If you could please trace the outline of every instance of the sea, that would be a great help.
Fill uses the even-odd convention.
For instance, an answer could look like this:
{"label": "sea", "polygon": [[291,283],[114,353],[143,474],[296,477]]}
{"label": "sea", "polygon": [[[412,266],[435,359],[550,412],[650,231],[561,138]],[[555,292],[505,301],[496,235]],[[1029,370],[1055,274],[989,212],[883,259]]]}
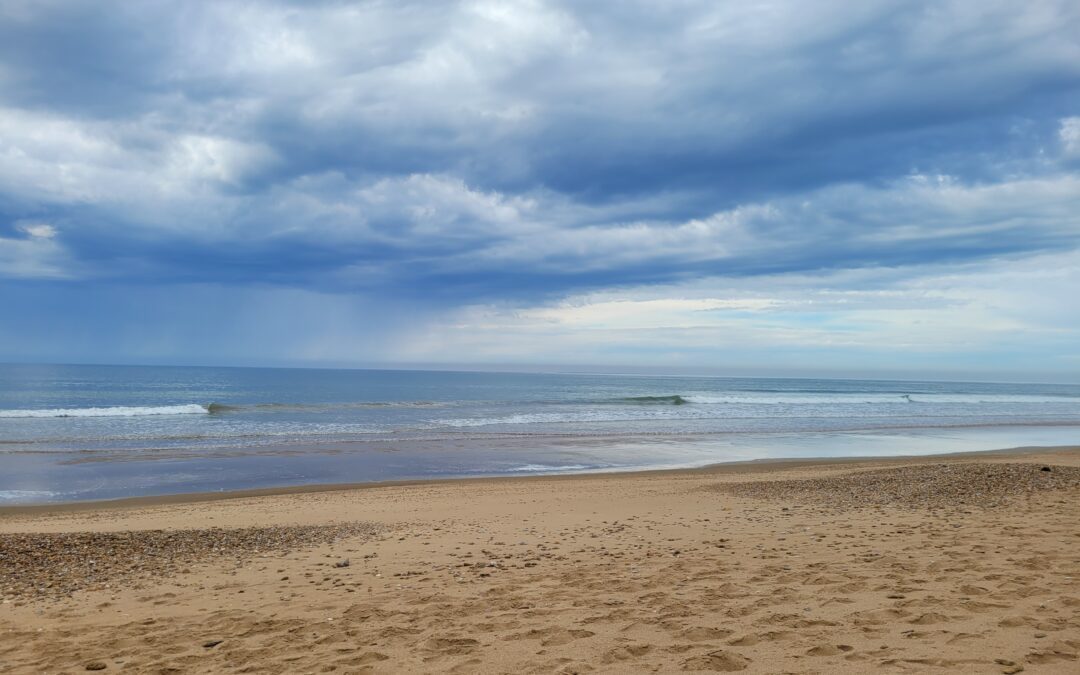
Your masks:
{"label": "sea", "polygon": [[30,504],[305,485],[480,476],[512,476],[688,467],[724,462],[794,458],[920,455],[1037,446],[1080,445],[1080,389],[1079,385],[912,381],[377,370],[0,364],[0,504]]}

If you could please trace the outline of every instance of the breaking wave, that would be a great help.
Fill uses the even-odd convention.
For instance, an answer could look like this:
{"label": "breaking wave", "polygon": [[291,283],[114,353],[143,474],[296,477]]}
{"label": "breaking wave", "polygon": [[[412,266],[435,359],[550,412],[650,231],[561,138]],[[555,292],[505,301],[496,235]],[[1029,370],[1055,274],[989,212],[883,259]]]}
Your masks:
{"label": "breaking wave", "polygon": [[921,392],[848,392],[838,393],[788,392],[732,392],[637,396],[589,401],[585,403],[636,405],[737,405],[741,404],[758,405],[781,405],[888,404],[897,403],[952,404],[1071,403],[1080,404],[1080,398],[1066,395],[964,394],[948,394]]}
{"label": "breaking wave", "polygon": [[56,492],[35,490],[0,490],[0,504],[9,502],[19,504],[49,501],[61,494]]}
{"label": "breaking wave", "polygon": [[128,417],[162,415],[203,414],[210,412],[210,407],[197,404],[186,404],[182,405],[136,407],[132,406],[44,409],[30,409],[24,410],[18,409],[0,410],[0,418],[57,418],[80,417]]}
{"label": "breaking wave", "polygon": [[560,465],[528,464],[508,469],[511,472],[540,473],[545,472],[578,471],[591,468],[590,466],[582,464]]}
{"label": "breaking wave", "polygon": [[687,399],[680,395],[666,395],[662,396],[648,396],[626,397],[617,400],[623,403],[651,405],[649,404],[664,405],[684,405],[691,402]]}
{"label": "breaking wave", "polygon": [[347,409],[382,408],[434,408],[443,407],[448,404],[428,401],[404,401],[400,402],[370,402],[315,404],[268,403],[241,405],[217,403],[152,406],[126,406],[40,409],[12,409],[0,410],[0,418],[56,418],[79,417],[131,417],[165,415],[206,414],[217,415],[240,412],[323,412]]}
{"label": "breaking wave", "polygon": [[212,414],[218,414],[240,410],[241,406],[223,404],[212,402],[205,407],[207,413]]}
{"label": "breaking wave", "polygon": [[309,403],[258,403],[242,405],[233,405],[212,403],[207,406],[208,411],[213,414],[232,412],[258,412],[263,413],[286,412],[328,412],[357,409],[406,408],[436,408],[445,407],[450,404],[444,402],[422,401],[360,401],[358,402]]}

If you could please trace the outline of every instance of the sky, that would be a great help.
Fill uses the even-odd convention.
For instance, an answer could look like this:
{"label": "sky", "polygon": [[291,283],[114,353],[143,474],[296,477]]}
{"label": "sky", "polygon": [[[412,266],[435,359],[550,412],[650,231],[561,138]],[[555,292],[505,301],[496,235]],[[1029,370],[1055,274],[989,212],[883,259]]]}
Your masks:
{"label": "sky", "polygon": [[0,4],[0,361],[241,365],[524,367],[733,374],[1080,380],[1080,5],[1073,0],[668,2],[210,2],[7,0]]}

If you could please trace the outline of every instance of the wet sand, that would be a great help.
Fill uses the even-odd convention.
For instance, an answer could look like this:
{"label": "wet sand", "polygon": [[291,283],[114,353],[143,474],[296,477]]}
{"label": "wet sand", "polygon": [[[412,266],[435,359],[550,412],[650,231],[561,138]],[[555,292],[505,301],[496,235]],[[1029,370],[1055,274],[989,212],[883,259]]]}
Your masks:
{"label": "wet sand", "polygon": [[1080,645],[1080,448],[898,459],[755,462],[681,471],[410,483],[178,497],[0,510],[0,672],[516,672],[936,672],[1078,672]]}

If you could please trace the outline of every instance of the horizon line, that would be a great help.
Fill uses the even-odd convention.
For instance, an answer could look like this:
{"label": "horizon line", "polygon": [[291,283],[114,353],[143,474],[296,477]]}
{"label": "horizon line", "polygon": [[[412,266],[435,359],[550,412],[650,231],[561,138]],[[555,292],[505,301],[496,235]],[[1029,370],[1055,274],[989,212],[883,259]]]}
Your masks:
{"label": "horizon line", "polygon": [[725,374],[717,373],[693,374],[675,371],[691,367],[640,366],[618,365],[613,366],[560,364],[511,364],[399,363],[366,365],[258,364],[158,363],[141,362],[135,363],[17,361],[0,361],[0,366],[108,367],[131,368],[208,368],[337,371],[474,373],[540,375],[599,375],[617,377],[673,377],[693,379],[746,379],[925,382],[968,384],[1019,384],[1065,386],[1080,386],[1080,373],[1064,381],[1052,381],[1029,379],[980,379],[975,375],[939,378],[889,375],[876,376],[830,375]]}

